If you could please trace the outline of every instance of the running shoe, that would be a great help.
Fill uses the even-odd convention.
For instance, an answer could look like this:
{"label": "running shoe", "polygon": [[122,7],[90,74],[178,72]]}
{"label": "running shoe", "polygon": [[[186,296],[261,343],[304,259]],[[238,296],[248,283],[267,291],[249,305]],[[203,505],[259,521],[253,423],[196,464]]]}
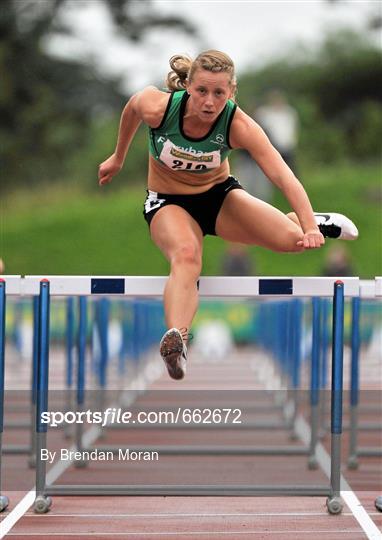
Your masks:
{"label": "running shoe", "polygon": [[378,511],[382,512],[382,495],[380,496],[378,496],[375,500],[375,506]]}
{"label": "running shoe", "polygon": [[177,380],[183,379],[185,375],[186,370],[187,352],[187,348],[180,331],[176,328],[171,328],[163,336],[160,343],[160,353],[166,365],[170,377]]}
{"label": "running shoe", "polygon": [[336,213],[314,213],[316,220],[316,222],[320,230],[324,237],[346,240],[356,240],[358,237],[358,230],[354,223],[344,215]]}

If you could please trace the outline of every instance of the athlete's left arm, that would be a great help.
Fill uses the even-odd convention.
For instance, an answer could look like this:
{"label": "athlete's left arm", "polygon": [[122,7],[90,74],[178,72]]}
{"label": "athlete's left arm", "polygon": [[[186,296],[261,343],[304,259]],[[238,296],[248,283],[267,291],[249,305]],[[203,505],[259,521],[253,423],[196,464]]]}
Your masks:
{"label": "athlete's left arm", "polygon": [[[304,233],[304,239],[303,243],[304,247],[319,247],[324,241],[316,223],[310,201],[306,192],[302,185],[282,158],[280,154],[274,147],[261,127],[251,118],[245,113],[241,109],[237,108],[230,130],[230,144],[232,148],[243,149],[247,150],[273,184],[277,186],[283,193],[297,215]],[[314,237],[314,242],[317,246],[307,245],[313,243],[309,241],[312,236]]]}

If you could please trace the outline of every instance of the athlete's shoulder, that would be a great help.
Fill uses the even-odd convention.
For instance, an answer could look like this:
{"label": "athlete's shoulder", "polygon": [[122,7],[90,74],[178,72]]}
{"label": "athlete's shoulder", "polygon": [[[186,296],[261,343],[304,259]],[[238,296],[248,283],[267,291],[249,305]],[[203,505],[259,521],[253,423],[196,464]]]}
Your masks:
{"label": "athlete's shoulder", "polygon": [[168,96],[170,94],[169,93],[158,89],[156,86],[150,85],[148,86],[147,86],[137,93],[140,97],[147,99],[159,99],[164,96]]}
{"label": "athlete's shoulder", "polygon": [[148,86],[133,96],[134,104],[134,109],[144,122],[151,127],[155,127],[159,125],[167,107],[171,94],[171,93],[162,91],[154,86]]}
{"label": "athlete's shoulder", "polygon": [[257,135],[261,133],[262,131],[261,127],[246,113],[241,109],[237,106],[232,122],[230,132],[230,143],[233,148],[247,148],[247,144],[252,137]]}
{"label": "athlete's shoulder", "polygon": [[238,106],[237,105],[235,112],[234,118],[233,119],[233,123],[234,123],[238,126],[249,126],[256,125],[256,122],[244,111]]}

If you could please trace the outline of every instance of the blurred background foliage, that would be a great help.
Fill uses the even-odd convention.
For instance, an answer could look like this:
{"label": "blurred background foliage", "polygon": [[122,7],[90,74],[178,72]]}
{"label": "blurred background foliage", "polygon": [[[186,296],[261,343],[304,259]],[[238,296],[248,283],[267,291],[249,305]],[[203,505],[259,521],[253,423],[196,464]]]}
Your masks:
{"label": "blurred background foliage", "polygon": [[380,155],[382,135],[382,73],[381,50],[364,34],[359,34],[346,29],[339,29],[332,33],[328,34],[320,49],[314,52],[300,48],[289,50],[286,54],[258,71],[244,74],[239,80],[239,100],[246,110],[256,109],[258,95],[260,100],[270,88],[276,88],[284,91],[293,106],[297,109],[301,123],[301,131],[299,151],[301,158],[317,162],[334,162],[342,158],[359,159],[376,159]]}
{"label": "blurred background foliage", "polygon": [[[110,119],[119,114],[127,97],[121,90],[121,80],[117,78],[105,78],[90,61],[52,57],[46,51],[45,42],[53,35],[68,35],[73,31],[63,23],[62,13],[70,2],[66,0],[2,0],[0,12],[0,113],[2,120],[0,128],[0,158],[2,165],[2,189],[8,190],[20,185],[43,181],[60,182],[66,177],[77,176],[76,163],[80,164],[82,152],[85,152],[95,130],[102,127],[96,124],[101,119],[108,125]],[[108,9],[116,32],[133,42],[141,40],[148,29],[158,26],[168,27],[177,26],[190,33],[195,32],[188,23],[176,17],[155,17],[150,12],[148,0],[142,0],[138,3],[128,0],[99,0]],[[112,140],[111,134],[105,128],[104,140]]]}
{"label": "blurred background foliage", "polygon": [[[121,79],[101,74],[91,60],[55,58],[47,53],[46,42],[53,34],[70,34],[71,29],[63,23],[61,15],[68,1],[2,0],[0,12],[0,149],[2,201],[1,252],[6,264],[6,273],[111,273],[166,273],[167,265],[150,241],[141,213],[147,167],[147,144],[145,127],[139,130],[123,170],[113,184],[101,192],[97,184],[97,167],[114,149],[121,110],[129,97],[122,89]],[[300,174],[315,207],[321,211],[347,211],[360,227],[362,237],[351,246],[357,273],[366,278],[382,273],[380,244],[381,216],[382,66],[380,48],[370,36],[370,31],[355,33],[345,28],[328,34],[319,50],[310,50],[301,43],[262,67],[242,74],[238,79],[238,104],[251,115],[263,101],[267,92],[273,88],[281,89],[298,112],[300,123],[300,139],[297,156]],[[180,18],[153,14],[150,0],[100,0],[109,12],[117,33],[134,43],[144,40],[145,32],[152,27],[175,27],[198,40],[199,36],[191,23]],[[297,272],[295,256],[286,256],[252,248],[259,274],[319,274],[321,255],[317,252],[300,257]],[[205,273],[219,273],[219,259],[224,249],[220,240],[208,238],[205,259]],[[278,193],[273,201],[282,209],[288,208]],[[152,82],[162,88],[163,81]]]}

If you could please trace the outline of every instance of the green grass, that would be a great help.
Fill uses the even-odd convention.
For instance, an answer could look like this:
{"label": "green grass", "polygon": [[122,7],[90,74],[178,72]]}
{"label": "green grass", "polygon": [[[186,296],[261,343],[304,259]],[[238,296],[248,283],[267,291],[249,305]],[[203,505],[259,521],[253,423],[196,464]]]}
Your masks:
{"label": "green grass", "polygon": [[[164,258],[151,241],[142,213],[145,190],[144,185],[127,188],[114,188],[114,184],[93,194],[84,193],[76,186],[66,184],[52,187],[44,185],[10,195],[2,202],[1,249],[6,274],[23,274],[163,275],[167,273],[168,265]],[[382,274],[381,237],[381,171],[378,165],[343,164],[335,166],[323,166],[303,175],[303,181],[316,211],[334,211],[344,213],[353,219],[359,228],[360,238],[355,242],[346,243],[350,255],[353,261],[356,275],[367,279]],[[297,255],[277,254],[264,249],[254,247],[250,248],[255,266],[255,273],[259,275],[320,275],[327,248],[335,241],[328,241],[323,249]],[[221,274],[221,260],[225,247],[224,241],[208,236],[205,241],[204,260],[204,275]],[[286,211],[290,211],[281,194],[277,193],[273,204]]]}

